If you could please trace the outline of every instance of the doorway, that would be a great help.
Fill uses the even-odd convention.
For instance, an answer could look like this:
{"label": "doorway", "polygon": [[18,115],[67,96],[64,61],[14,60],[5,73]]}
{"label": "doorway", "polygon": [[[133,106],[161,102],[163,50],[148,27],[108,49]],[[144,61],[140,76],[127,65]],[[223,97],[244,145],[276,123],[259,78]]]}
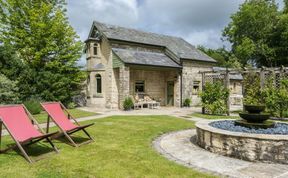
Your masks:
{"label": "doorway", "polygon": [[174,106],[174,82],[172,81],[168,81],[167,84],[167,106]]}

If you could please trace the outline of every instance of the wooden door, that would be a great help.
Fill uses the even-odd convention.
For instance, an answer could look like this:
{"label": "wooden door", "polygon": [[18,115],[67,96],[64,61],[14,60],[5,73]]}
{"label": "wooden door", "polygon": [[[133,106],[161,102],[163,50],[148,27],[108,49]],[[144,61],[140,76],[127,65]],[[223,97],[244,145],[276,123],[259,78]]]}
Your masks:
{"label": "wooden door", "polygon": [[173,81],[169,81],[168,83],[167,81],[167,106],[174,106],[174,83]]}

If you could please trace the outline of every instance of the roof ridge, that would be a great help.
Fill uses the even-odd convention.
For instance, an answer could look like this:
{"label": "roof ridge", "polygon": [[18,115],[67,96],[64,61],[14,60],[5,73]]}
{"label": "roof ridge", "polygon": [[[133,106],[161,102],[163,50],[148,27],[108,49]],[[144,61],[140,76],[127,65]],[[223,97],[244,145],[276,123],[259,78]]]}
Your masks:
{"label": "roof ridge", "polygon": [[185,41],[182,37],[178,36],[175,36],[163,34],[149,31],[142,30],[142,29],[127,27],[122,26],[118,25],[114,25],[107,23],[105,23],[97,21],[94,20],[93,23],[97,23],[98,24],[103,25],[109,28],[113,27],[115,28],[119,28],[131,30],[143,33],[156,35],[161,36],[173,38],[181,39]]}
{"label": "roof ridge", "polygon": [[95,27],[105,36],[110,40],[118,40],[125,41],[133,43],[137,43],[164,47],[180,59],[186,59],[203,61],[210,62],[216,62],[215,60],[203,52],[199,50],[193,45],[184,39],[180,37],[178,37],[149,32],[136,29],[107,24],[97,21],[93,21],[93,27]]}

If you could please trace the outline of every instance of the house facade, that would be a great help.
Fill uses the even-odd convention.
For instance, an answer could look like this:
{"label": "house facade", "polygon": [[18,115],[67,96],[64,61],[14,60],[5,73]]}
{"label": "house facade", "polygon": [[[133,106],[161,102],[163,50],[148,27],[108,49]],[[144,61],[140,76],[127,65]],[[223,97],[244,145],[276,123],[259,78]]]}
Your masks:
{"label": "house facade", "polygon": [[191,98],[193,106],[199,104],[198,92],[201,91],[201,75],[198,71],[211,70],[214,65],[215,67],[216,61],[197,49],[192,45],[181,38],[152,33],[106,24],[94,21],[87,40],[85,41],[86,45],[87,67],[88,76],[87,81],[87,104],[97,107],[106,108],[122,108],[123,102],[127,96],[133,97],[137,94],[144,93],[150,96],[154,100],[158,101],[164,106],[172,106],[181,107],[181,105],[186,98]]}

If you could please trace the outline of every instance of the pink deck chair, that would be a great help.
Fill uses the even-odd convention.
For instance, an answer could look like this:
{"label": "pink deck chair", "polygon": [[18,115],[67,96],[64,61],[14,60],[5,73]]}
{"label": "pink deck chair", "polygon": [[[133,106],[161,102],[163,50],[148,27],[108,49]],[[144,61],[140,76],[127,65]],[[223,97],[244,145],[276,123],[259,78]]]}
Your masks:
{"label": "pink deck chair", "polygon": [[[93,139],[85,129],[86,128],[94,124],[94,123],[89,124],[81,126],[74,117],[70,114],[62,103],[58,102],[48,102],[44,103],[40,103],[43,108],[48,114],[47,124],[47,128],[46,132],[48,133],[49,131],[49,127],[50,117],[52,120],[59,128],[65,136],[71,143],[73,146],[77,147],[83,144],[86,144],[91,142],[94,141]],[[80,144],[76,144],[74,140],[70,137],[70,135],[81,130],[89,137],[89,140]],[[75,124],[69,120],[73,119],[75,123]]]}
{"label": "pink deck chair", "polygon": [[[51,136],[57,133],[57,132],[46,134],[45,133],[42,129],[37,122],[29,112],[24,105],[9,105],[5,106],[0,106],[0,144],[1,146],[2,129],[2,125],[3,125],[16,143],[16,145],[14,145],[5,149],[0,151],[2,153],[3,153],[11,149],[18,147],[21,152],[26,159],[31,163],[35,161],[30,158],[26,152],[23,147],[26,146],[30,145],[39,141],[46,139],[55,151],[58,153],[58,150],[54,145],[49,138]],[[34,128],[33,122],[37,125],[38,129]]]}

